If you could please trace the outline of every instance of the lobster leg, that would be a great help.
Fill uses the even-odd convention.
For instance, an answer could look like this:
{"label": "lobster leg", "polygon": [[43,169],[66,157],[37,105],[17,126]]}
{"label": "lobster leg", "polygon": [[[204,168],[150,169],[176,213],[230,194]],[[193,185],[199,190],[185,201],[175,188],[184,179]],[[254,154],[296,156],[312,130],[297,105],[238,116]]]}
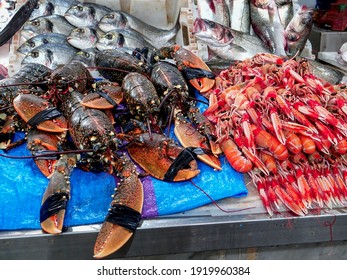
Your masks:
{"label": "lobster leg", "polygon": [[141,213],[143,205],[143,191],[142,184],[138,176],[135,165],[133,163],[126,154],[124,154],[115,161],[115,168],[118,172],[121,179],[117,186],[115,195],[111,204],[111,208],[102,225],[95,243],[94,252],[94,258],[101,259],[113,253],[123,246],[131,237],[138,226],[141,219]]}

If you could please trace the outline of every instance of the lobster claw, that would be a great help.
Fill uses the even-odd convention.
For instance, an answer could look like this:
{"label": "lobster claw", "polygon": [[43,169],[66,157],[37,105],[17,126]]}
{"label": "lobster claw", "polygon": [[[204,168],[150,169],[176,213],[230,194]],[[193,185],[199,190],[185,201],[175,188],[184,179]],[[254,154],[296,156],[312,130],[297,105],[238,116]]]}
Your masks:
{"label": "lobster claw", "polygon": [[150,175],[160,180],[167,181],[183,181],[188,180],[198,175],[201,171],[197,169],[197,163],[193,156],[183,148],[174,143],[172,139],[168,138],[163,135],[155,133],[144,133],[134,137],[136,138],[128,144],[127,148],[130,156],[142,169]]}
{"label": "lobster claw", "polygon": [[195,148],[201,148],[204,153],[197,154],[197,158],[208,165],[217,170],[221,170],[221,164],[219,158],[212,153],[210,147],[206,144],[207,142],[206,137],[199,133],[196,128],[193,127],[190,123],[186,122],[179,122],[176,117],[174,132],[179,141],[184,148],[192,147]]}
{"label": "lobster claw", "polygon": [[184,73],[186,78],[187,78],[192,86],[200,92],[204,93],[210,90],[215,84],[215,76],[212,72],[210,68],[204,63],[202,59],[189,50],[181,48],[174,52],[174,60],[176,61],[178,69]]}
{"label": "lobster claw", "polygon": [[86,107],[90,108],[106,110],[107,109],[112,109],[120,104],[123,99],[123,93],[121,88],[117,82],[100,81],[94,84],[95,87],[94,92],[90,93],[83,98],[81,104]]}
{"label": "lobster claw", "polygon": [[45,156],[45,152],[57,151],[59,145],[61,141],[61,137],[65,137],[63,132],[61,136],[57,134],[40,131],[36,129],[29,129],[27,136],[27,147],[36,158],[34,159],[35,163],[43,174],[47,177],[51,176],[54,170],[54,167],[58,160],[56,156]]}
{"label": "lobster claw", "polygon": [[49,184],[45,191],[43,196],[42,203],[40,211],[40,223],[42,228],[45,232],[53,234],[57,234],[62,232],[63,226],[67,203],[69,199],[70,195],[70,175],[73,169],[76,165],[76,155],[69,154],[71,155],[62,155],[56,164],[53,172],[50,178]]}
{"label": "lobster claw", "polygon": [[141,214],[143,206],[144,196],[142,184],[138,176],[135,165],[133,163],[126,154],[116,158],[115,168],[121,180],[117,183],[116,193],[112,196],[113,198],[109,212],[104,221],[98,235],[94,248],[94,258],[100,259],[109,255],[121,248],[133,235],[141,220]]}
{"label": "lobster claw", "polygon": [[66,120],[56,108],[52,107],[48,101],[42,98],[32,94],[19,94],[14,98],[13,103],[14,108],[21,118],[31,126],[43,131],[59,133],[66,132],[68,129]]}

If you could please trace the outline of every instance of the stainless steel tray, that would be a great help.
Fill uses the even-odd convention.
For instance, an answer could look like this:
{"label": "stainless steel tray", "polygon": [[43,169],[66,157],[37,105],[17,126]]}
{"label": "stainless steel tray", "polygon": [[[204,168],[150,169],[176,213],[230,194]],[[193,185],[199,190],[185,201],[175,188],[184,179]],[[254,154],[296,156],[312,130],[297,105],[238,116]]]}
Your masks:
{"label": "stainless steel tray", "polygon": [[[239,248],[252,248],[266,246],[285,245],[347,240],[347,208],[340,208],[317,210],[311,210],[307,216],[303,217],[294,216],[287,212],[281,212],[272,217],[267,214],[262,206],[257,192],[253,186],[248,186],[250,192],[248,196],[243,198],[230,198],[221,200],[217,203],[222,209],[235,210],[246,209],[242,211],[226,213],[217,208],[213,203],[184,213],[144,220],[130,241],[121,250],[108,257],[113,259],[118,258],[126,258],[195,252],[215,250],[225,250]],[[0,259],[77,259],[81,260],[92,259],[94,244],[101,224],[72,227],[62,234],[58,235],[43,234],[41,230],[21,231],[6,231],[0,232]]]}

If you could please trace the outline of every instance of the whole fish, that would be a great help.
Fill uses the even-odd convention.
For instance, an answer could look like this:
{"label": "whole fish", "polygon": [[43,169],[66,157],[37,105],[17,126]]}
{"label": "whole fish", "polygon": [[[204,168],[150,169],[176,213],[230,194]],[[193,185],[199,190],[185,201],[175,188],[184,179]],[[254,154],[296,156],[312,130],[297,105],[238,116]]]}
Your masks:
{"label": "whole fish", "polygon": [[143,37],[157,48],[170,45],[172,40],[177,34],[177,33],[180,28],[180,24],[178,20],[174,27],[168,30],[157,28],[144,22],[137,18],[131,15],[124,12],[115,11],[106,15],[100,20],[98,27],[105,32],[116,29],[131,29],[141,33]]}
{"label": "whole fish", "polygon": [[79,49],[83,49],[94,48],[101,37],[101,36],[105,34],[105,33],[100,30],[101,29],[90,27],[79,27],[73,29],[69,35],[68,33],[67,39],[68,43],[75,47]]}
{"label": "whole fish", "polygon": [[294,13],[294,10],[292,0],[275,0],[278,10],[281,22],[285,29],[293,17]]}
{"label": "whole fish", "polygon": [[29,19],[33,19],[42,16],[46,16],[54,14],[64,16],[65,12],[73,5],[75,5],[79,3],[79,1],[75,0],[38,0],[38,2],[35,8],[31,14]]}
{"label": "whole fish", "polygon": [[37,47],[41,45],[50,43],[67,44],[67,39],[66,35],[57,33],[47,33],[45,34],[40,34],[33,37],[24,42],[23,44],[19,46],[17,50],[19,53],[26,54],[28,53]]}
{"label": "whole fish", "polygon": [[299,8],[285,30],[285,36],[287,44],[287,55],[291,57],[297,54],[300,54],[303,49],[304,48],[313,25],[313,18],[314,10],[304,5]]}
{"label": "whole fish", "polygon": [[111,12],[113,10],[103,5],[92,3],[86,2],[84,3],[80,3],[76,5],[71,6],[66,12],[64,16],[68,22],[77,27],[96,27],[102,17]]}
{"label": "whole fish", "polygon": [[228,8],[225,0],[197,0],[198,17],[202,18],[207,19],[218,23],[226,26],[230,26],[230,17],[229,10]]}
{"label": "whole fish", "polygon": [[64,17],[60,15],[52,15],[48,16],[44,16],[33,19],[26,22],[23,27],[21,31],[21,35],[26,39],[28,39],[32,37],[40,34],[51,33],[58,33],[68,35],[75,26],[66,21]]}
{"label": "whole fish", "polygon": [[226,0],[226,4],[228,8],[230,16],[230,27],[234,30],[239,31],[245,33],[250,33],[250,7],[249,0]]}
{"label": "whole fish", "polygon": [[269,48],[271,52],[277,55],[282,56],[286,56],[285,47],[286,49],[285,31],[280,19],[278,11],[277,6],[274,0],[250,0],[251,22],[252,27],[254,31],[259,37]]}
{"label": "whole fish", "polygon": [[115,49],[122,48],[133,49],[131,50],[147,48],[152,50],[156,48],[153,46],[136,33],[136,34],[128,30],[117,29],[113,30],[107,32],[101,36],[96,44],[96,48],[100,50]]}
{"label": "whole fish", "polygon": [[84,64],[85,66],[90,67],[95,67],[96,65],[95,63],[96,53],[100,51],[99,50],[95,48],[91,48],[87,49],[84,49],[77,52],[74,58],[74,60],[78,61]]}
{"label": "whole fish", "polygon": [[76,49],[71,46],[67,45],[59,44],[51,44],[45,44],[38,47],[33,50],[26,55],[22,61],[22,64],[35,63],[44,65],[49,68],[53,70],[57,68],[60,65],[66,64],[71,61],[74,57],[76,53]]}
{"label": "whole fish", "polygon": [[[251,57],[258,53],[270,52],[264,44],[258,37],[248,34],[233,30],[232,29],[217,23],[211,21],[206,19],[196,18],[194,22],[192,33],[197,38],[205,42],[212,51],[222,58],[234,60],[240,60]],[[227,39],[222,38],[226,37]]]}

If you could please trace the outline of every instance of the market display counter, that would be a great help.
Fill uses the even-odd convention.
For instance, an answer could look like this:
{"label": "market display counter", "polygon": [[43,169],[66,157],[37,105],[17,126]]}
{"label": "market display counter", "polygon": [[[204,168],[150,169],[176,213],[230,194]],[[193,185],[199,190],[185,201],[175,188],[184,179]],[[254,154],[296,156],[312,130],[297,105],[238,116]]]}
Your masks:
{"label": "market display counter", "polygon": [[[219,210],[213,203],[187,212],[143,221],[132,239],[120,250],[112,255],[107,259],[145,257],[195,252],[201,252],[215,250],[225,250],[241,248],[252,248],[281,245],[303,245],[326,242],[347,240],[347,208],[340,208],[317,210],[312,210],[306,217],[298,217],[285,212],[269,217],[262,205],[256,190],[253,186],[249,186],[250,192],[248,196],[240,199],[230,198],[219,201],[218,205],[223,209],[229,211],[245,209],[241,211],[228,213]],[[53,235],[43,234],[41,230],[0,232],[0,259],[92,259],[94,245],[100,225],[89,225],[69,228],[62,235]]]}

